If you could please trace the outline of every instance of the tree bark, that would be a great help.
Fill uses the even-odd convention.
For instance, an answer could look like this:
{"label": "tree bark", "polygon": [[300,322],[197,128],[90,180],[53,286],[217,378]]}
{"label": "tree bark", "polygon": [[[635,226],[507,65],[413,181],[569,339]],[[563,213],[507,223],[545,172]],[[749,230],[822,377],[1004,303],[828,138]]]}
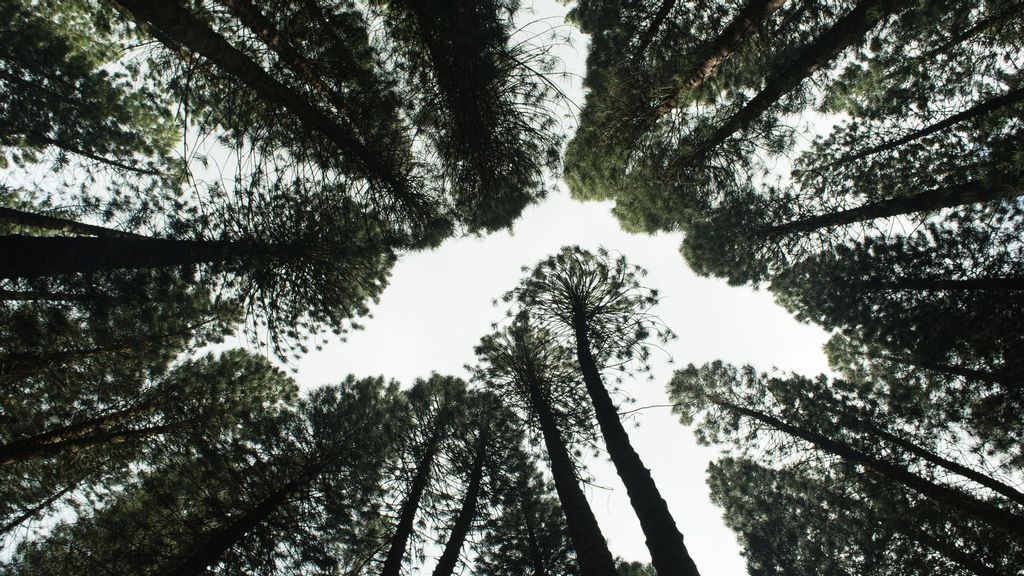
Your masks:
{"label": "tree bark", "polygon": [[891,150],[908,143],[917,140],[946,129],[959,123],[975,119],[998,109],[1024,101],[1024,89],[1016,89],[997,97],[992,98],[971,108],[921,129],[912,132],[900,138],[874,146],[850,155],[838,159],[811,170],[821,170],[843,164],[860,160],[878,153]]}
{"label": "tree bark", "polygon": [[136,406],[66,426],[50,430],[36,435],[11,442],[0,446],[0,464],[7,464],[32,458],[39,454],[46,455],[48,449],[54,445],[66,444],[72,442],[85,440],[92,436],[96,436],[113,433],[109,430],[115,426],[122,424],[133,418],[147,413],[153,410],[154,402],[141,402]]}
{"label": "tree bark", "polygon": [[973,556],[965,552],[957,546],[951,543],[933,536],[922,529],[904,527],[899,530],[904,533],[910,538],[931,549],[972,573],[978,576],[1005,576],[1005,574],[994,569]]}
{"label": "tree bark", "polygon": [[460,510],[455,520],[450,536],[432,576],[452,576],[456,567],[460,553],[477,513],[477,505],[483,473],[483,466],[487,453],[489,434],[488,424],[484,423],[484,428],[480,431],[466,490]]}
{"label": "tree bark", "polygon": [[226,551],[244,539],[249,533],[263,522],[274,512],[287,502],[291,495],[307,485],[315,478],[315,474],[306,474],[282,486],[282,487],[265,498],[252,508],[220,529],[202,538],[195,552],[177,565],[163,572],[164,576],[201,576],[206,574],[209,567],[215,565]]}
{"label": "tree bark", "polygon": [[773,416],[718,399],[710,399],[715,403],[729,410],[756,420],[787,434],[805,440],[821,450],[838,456],[849,462],[857,463],[897,482],[922,495],[961,511],[995,528],[1020,537],[1024,537],[1024,518],[976,498],[959,490],[938,484],[915,473],[902,466],[885,461],[856,449],[845,443],[828,438],[818,433],[789,424]]}
{"label": "tree bark", "polygon": [[663,25],[669,15],[676,4],[677,0],[663,0],[657,13],[639,40],[636,51],[635,58],[641,58],[646,50],[653,40],[659,30]]}
{"label": "tree bark", "polygon": [[171,0],[156,2],[145,0],[107,0],[128,14],[141,25],[148,28],[157,39],[173,48],[180,46],[196,52],[252,90],[259,98],[284,108],[311,129],[316,131],[335,144],[344,153],[354,158],[368,180],[383,183],[394,197],[410,206],[419,206],[426,201],[411,189],[408,179],[386,163],[357,138],[353,129],[342,120],[329,117],[303,97],[274,78],[256,63],[176,1]]}
{"label": "tree bark", "polygon": [[981,290],[1014,291],[1024,290],[1024,277],[997,277],[962,279],[931,278],[921,277],[902,277],[890,280],[869,280],[863,284],[862,289],[868,291],[976,291]]}
{"label": "tree bark", "polygon": [[715,74],[719,67],[726,62],[748,36],[752,32],[785,4],[785,0],[750,0],[726,27],[719,36],[708,45],[700,60],[696,64],[677,79],[669,94],[662,99],[657,108],[657,116],[661,117],[677,107],[686,94],[697,88],[708,78]]}
{"label": "tree bark", "polygon": [[574,466],[560,433],[549,403],[543,395],[540,382],[537,377],[530,375],[527,384],[531,402],[537,414],[546,449],[551,463],[552,473],[562,510],[565,517],[570,537],[577,555],[577,561],[582,574],[589,576],[617,576],[614,560],[585,496],[577,481]]}
{"label": "tree bark", "polygon": [[33,237],[9,235],[0,237],[0,278],[21,278],[42,277],[120,269],[133,269],[184,266],[225,261],[234,258],[267,253],[269,246],[215,241],[202,241],[136,238]]}
{"label": "tree bark", "polygon": [[1018,388],[1013,382],[997,371],[975,369],[926,359],[915,356],[891,354],[882,352],[874,354],[877,358],[888,361],[917,367],[932,371],[955,376],[997,384],[1007,389],[1013,389]]}
{"label": "tree bark", "polygon": [[674,520],[650,473],[631,444],[627,433],[619,420],[618,411],[604,385],[596,362],[591,352],[587,326],[584,314],[578,310],[573,315],[577,359],[610,457],[626,489],[632,506],[641,524],[656,572],[661,576],[700,576],[698,571],[686,548],[682,534],[678,530]]}
{"label": "tree bark", "polygon": [[11,443],[0,448],[0,465],[8,465],[33,459],[56,456],[65,452],[72,452],[105,444],[120,444],[136,438],[145,437],[169,432],[174,429],[175,425],[158,425],[144,428],[110,431],[106,430],[98,431],[93,434],[68,438],[46,443]]}
{"label": "tree bark", "polygon": [[888,441],[925,461],[945,469],[956,474],[969,479],[1024,506],[1024,494],[1010,486],[995,479],[954,461],[945,458],[875,425],[869,421],[859,421],[863,426],[872,433]]}
{"label": "tree bark", "polygon": [[50,506],[75,489],[81,483],[81,479],[69,484],[64,488],[53,494],[42,502],[23,512],[0,527],[0,535],[6,534],[19,526]]}
{"label": "tree bark", "polygon": [[847,225],[877,219],[931,211],[971,204],[1014,198],[1024,193],[1017,187],[1002,185],[992,186],[980,183],[970,183],[962,185],[953,185],[907,196],[881,200],[846,210],[813,216],[777,225],[758,228],[753,235],[769,238],[791,234],[812,232],[823,228]]}
{"label": "tree bark", "polygon": [[84,236],[92,236],[110,238],[128,238],[143,239],[148,237],[139,234],[77,222],[72,220],[35,213],[4,207],[0,207],[0,221],[8,224],[26,227],[50,230]]}
{"label": "tree bark", "polygon": [[409,493],[404,501],[400,512],[398,525],[390,543],[390,547],[381,571],[381,576],[399,576],[407,543],[412,534],[415,517],[418,510],[419,504],[428,484],[431,470],[436,455],[442,427],[441,423],[435,423],[430,439],[425,448],[425,452],[418,463]]}
{"label": "tree bark", "polygon": [[893,0],[860,0],[855,7],[815,40],[791,63],[781,68],[780,72],[768,79],[761,91],[737,112],[718,127],[711,136],[696,145],[685,158],[685,164],[700,164],[712,150],[733,135],[745,129],[783,96],[797,87],[805,79],[837,57],[843,50],[861,41],[865,34],[896,9],[900,3]]}
{"label": "tree bark", "polygon": [[521,504],[524,517],[531,563],[533,568],[533,574],[530,576],[549,576],[545,566],[545,561],[540,549],[537,537],[535,524],[536,520],[536,516],[529,511]]}

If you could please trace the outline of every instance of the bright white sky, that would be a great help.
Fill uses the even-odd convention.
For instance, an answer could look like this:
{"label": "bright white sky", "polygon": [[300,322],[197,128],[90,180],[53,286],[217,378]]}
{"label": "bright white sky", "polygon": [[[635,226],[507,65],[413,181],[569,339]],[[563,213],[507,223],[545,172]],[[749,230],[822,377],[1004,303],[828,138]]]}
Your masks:
{"label": "bright white sky", "polygon": [[[325,340],[323,350],[310,353],[297,363],[297,379],[305,388],[339,381],[348,373],[364,376],[383,374],[407,384],[433,371],[465,376],[464,364],[474,362],[473,347],[503,313],[491,302],[519,282],[521,266],[532,265],[565,245],[576,244],[592,250],[602,245],[621,253],[650,272],[644,282],[664,295],[657,313],[680,337],[666,348],[669,356],[655,357],[653,382],[626,383],[638,406],[668,403],[665,387],[675,366],[716,360],[815,374],[828,369],[821,347],[827,335],[816,327],[800,324],[774,303],[769,294],[725,285],[723,281],[699,278],[690,271],[677,250],[681,239],[678,234],[630,235],[620,230],[607,204],[574,202],[563,187],[542,204],[529,208],[513,232],[481,238],[453,239],[431,252],[406,255],[397,263],[391,281],[363,331],[351,333],[345,342]],[[706,576],[740,576],[746,573],[735,535],[722,524],[721,511],[710,503],[704,480],[706,465],[719,451],[697,446],[690,431],[679,424],[666,407],[637,412],[631,438],[666,499],[699,569]],[[642,534],[614,468],[604,457],[592,460],[590,468],[598,487],[588,488],[592,506],[613,553],[629,560],[650,561]],[[585,38],[574,32],[574,47],[560,52],[569,73],[584,75]],[[557,25],[566,8],[550,0],[536,2],[534,18],[555,18],[545,21]],[[566,89],[577,102],[583,102],[579,85]]]}

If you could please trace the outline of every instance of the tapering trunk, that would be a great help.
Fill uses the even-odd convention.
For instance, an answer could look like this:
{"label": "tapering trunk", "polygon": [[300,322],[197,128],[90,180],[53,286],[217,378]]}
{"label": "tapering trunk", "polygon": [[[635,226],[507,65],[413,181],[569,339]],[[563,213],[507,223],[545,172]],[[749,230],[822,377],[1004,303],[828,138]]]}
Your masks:
{"label": "tapering trunk", "polygon": [[1010,486],[995,479],[954,461],[947,459],[882,428],[869,421],[857,419],[868,430],[873,434],[888,441],[925,461],[971,480],[1004,496],[1015,502],[1024,505],[1024,494]]}
{"label": "tapering trunk", "polygon": [[969,109],[923,128],[912,132],[903,137],[871,147],[823,165],[812,170],[819,170],[863,159],[878,153],[892,150],[906,144],[939,132],[957,124],[978,118],[996,110],[1024,101],[1024,89],[1016,89],[997,97],[992,98]]}
{"label": "tapering trunk", "polygon": [[42,229],[78,235],[111,238],[133,238],[142,239],[148,237],[132,233],[100,226],[91,225],[67,219],[3,207],[0,207],[0,221],[8,224],[32,228]]}
{"label": "tapering trunk", "polygon": [[258,255],[269,250],[270,246],[216,241],[203,241],[133,238],[109,238],[1,236],[0,241],[0,278],[20,278],[43,277],[121,269],[135,269],[183,266],[226,261],[235,258]]}
{"label": "tapering trunk", "polygon": [[744,130],[782,97],[800,85],[802,81],[833,60],[847,48],[860,42],[867,33],[901,4],[892,0],[861,0],[851,11],[841,18],[827,31],[813,41],[793,62],[781,67],[780,72],[768,79],[761,91],[715,130],[710,137],[697,144],[684,160],[686,164],[700,164],[712,150],[733,135]]}
{"label": "tapering trunk", "polygon": [[874,355],[878,358],[892,362],[914,366],[932,371],[964,378],[997,384],[1007,389],[1014,389],[1018,386],[1004,375],[996,371],[974,369],[942,362],[934,361],[916,356],[881,353]]}
{"label": "tapering trunk", "polygon": [[550,462],[556,490],[581,572],[588,576],[617,576],[614,559],[608,548],[595,517],[577,480],[574,466],[560,433],[549,403],[542,393],[540,382],[535,378],[530,378],[528,385],[531,403],[537,413],[543,438]]}
{"label": "tapering trunk", "polygon": [[392,537],[387,555],[381,571],[381,576],[399,576],[407,544],[412,534],[415,517],[418,510],[420,501],[427,487],[440,440],[441,424],[437,423],[425,448],[425,452],[418,463],[409,492],[402,506],[395,532]]}
{"label": "tapering trunk", "polygon": [[419,203],[423,200],[410,189],[408,180],[374,153],[355,134],[343,119],[329,117],[298,93],[278,81],[245,54],[233,46],[228,41],[176,1],[153,2],[146,0],[108,0],[111,4],[127,13],[141,25],[145,27],[159,40],[173,49],[180,46],[194,51],[256,93],[261,99],[286,109],[311,129],[315,130],[340,148],[342,152],[358,162],[363,176],[372,181],[384,184],[392,195],[402,201]]}
{"label": "tapering trunk", "polygon": [[47,431],[36,435],[11,442],[0,446],[0,464],[26,460],[41,454],[45,455],[50,447],[76,441],[80,441],[110,433],[112,428],[124,424],[132,419],[150,412],[154,409],[154,402],[142,402],[136,406]]}
{"label": "tapering trunk", "polygon": [[866,291],[990,291],[1015,291],[1024,290],[1024,277],[997,277],[962,279],[929,278],[923,277],[901,277],[888,280],[868,280],[860,288]]}
{"label": "tapering trunk", "polygon": [[481,430],[475,447],[474,456],[462,505],[453,525],[449,538],[433,572],[433,576],[451,576],[454,572],[463,546],[477,513],[477,505],[483,473],[483,467],[488,447],[489,430],[486,423],[485,428]]}
{"label": "tapering trunk", "polygon": [[808,233],[824,228],[841,226],[883,218],[933,211],[948,208],[997,200],[1014,198],[1024,193],[1019,187],[1003,185],[988,185],[981,183],[970,183],[962,185],[954,185],[907,196],[881,200],[850,209],[805,218],[778,225],[759,228],[753,233],[756,237],[771,238],[796,233]]}
{"label": "tapering trunk", "polygon": [[655,16],[639,40],[635,54],[635,58],[641,58],[646,50],[665,22],[668,16],[676,4],[677,0],[663,0]]}
{"label": "tapering trunk", "polygon": [[[163,176],[160,171],[143,168],[118,160],[96,154],[71,143],[54,138],[48,135],[36,132],[25,132],[21,134],[29,144],[35,146],[53,146],[66,152],[116,168],[131,172],[153,176]],[[19,133],[16,127],[13,132]]]}
{"label": "tapering trunk", "polygon": [[524,516],[526,533],[527,533],[527,544],[529,551],[533,572],[532,576],[548,576],[544,558],[539,545],[536,532],[536,516],[523,506],[522,508]]}
{"label": "tapering trunk", "polygon": [[134,429],[112,430],[100,430],[90,434],[62,439],[55,441],[39,443],[28,443],[16,442],[0,447],[0,465],[7,465],[34,459],[56,456],[61,454],[104,445],[121,444],[135,439],[158,435],[172,431],[176,426],[167,424]]}
{"label": "tapering trunk", "polygon": [[0,527],[0,535],[6,534],[18,527],[23,523],[28,521],[38,514],[51,506],[66,495],[74,490],[81,483],[81,479],[70,483],[64,488],[53,494],[38,504],[26,510]]}
{"label": "tapering trunk", "polygon": [[663,116],[678,106],[680,101],[685,99],[686,94],[700,86],[705,80],[713,75],[757,28],[785,4],[785,0],[749,0],[730,22],[718,37],[709,44],[695,65],[678,77],[670,92],[660,103],[657,110],[658,116]]}
{"label": "tapering trunk", "polygon": [[162,572],[163,576],[200,576],[208,573],[208,568],[216,564],[228,550],[243,540],[249,533],[260,525],[272,514],[284,505],[292,495],[309,484],[316,474],[306,474],[286,484],[265,498],[250,509],[221,528],[201,538],[195,551],[180,563]]}
{"label": "tapering trunk", "polygon": [[697,569],[685,546],[682,534],[678,530],[674,520],[650,473],[632,446],[627,433],[619,418],[618,411],[604,385],[596,362],[591,352],[587,326],[584,314],[578,310],[574,315],[574,328],[577,358],[582,372],[585,385],[592,402],[608,453],[626,489],[632,506],[640,522],[652,560],[652,564],[659,575],[700,576]]}
{"label": "tapering trunk", "polygon": [[993,27],[1010,19],[1018,17],[1022,9],[1024,9],[1024,2],[1017,2],[1010,5],[1002,11],[980,21],[974,25],[961,31],[953,36],[949,41],[942,44],[925,53],[923,58],[930,59],[939,54],[943,54]]}
{"label": "tapering trunk", "polygon": [[712,401],[732,411],[759,421],[787,434],[805,440],[821,450],[838,456],[849,462],[858,464],[902,484],[908,488],[940,503],[947,505],[1009,534],[1024,538],[1024,518],[986,502],[980,500],[957,489],[941,485],[910,471],[906,467],[888,462],[858,450],[847,444],[824,436],[818,433],[789,424],[773,416],[721,400],[712,399]]}

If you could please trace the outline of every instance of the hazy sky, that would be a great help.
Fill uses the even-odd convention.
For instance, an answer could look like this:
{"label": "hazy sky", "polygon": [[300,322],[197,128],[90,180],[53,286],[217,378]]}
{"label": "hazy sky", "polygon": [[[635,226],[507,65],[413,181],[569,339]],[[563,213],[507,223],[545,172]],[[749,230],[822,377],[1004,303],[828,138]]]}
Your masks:
{"label": "hazy sky", "polygon": [[[546,202],[528,209],[511,234],[502,233],[483,238],[453,239],[434,251],[403,256],[396,266],[389,285],[362,331],[350,333],[346,342],[323,340],[323,350],[310,353],[296,364],[298,380],[304,387],[337,382],[348,372],[361,376],[383,374],[407,384],[433,371],[465,376],[464,364],[474,362],[473,347],[502,313],[491,301],[518,283],[523,265],[531,265],[563,246],[575,244],[592,250],[602,245],[621,253],[650,272],[644,284],[659,289],[664,298],[656,312],[679,335],[653,363],[655,380],[627,383],[629,392],[638,400],[634,407],[667,403],[665,388],[674,367],[720,359],[734,363],[750,363],[760,368],[816,373],[828,369],[821,348],[826,338],[821,329],[797,323],[764,292],[728,287],[723,281],[698,278],[688,269],[678,251],[680,235],[639,236],[621,232],[606,203],[575,203],[561,186]],[[634,414],[639,428],[630,428],[631,439],[665,497],[699,569],[706,576],[739,576],[746,573],[734,533],[723,526],[720,510],[710,503],[704,480],[707,463],[718,451],[697,446],[690,431],[678,423],[667,408],[655,408]],[[609,461],[595,458],[590,468],[597,485],[588,489],[591,503],[613,553],[627,559],[649,561],[643,537],[626,494]],[[576,33],[574,47],[561,52],[568,71],[582,76],[586,40]],[[553,2],[536,2],[535,17],[558,25],[564,7]],[[582,96],[577,85],[568,91],[578,101]]]}

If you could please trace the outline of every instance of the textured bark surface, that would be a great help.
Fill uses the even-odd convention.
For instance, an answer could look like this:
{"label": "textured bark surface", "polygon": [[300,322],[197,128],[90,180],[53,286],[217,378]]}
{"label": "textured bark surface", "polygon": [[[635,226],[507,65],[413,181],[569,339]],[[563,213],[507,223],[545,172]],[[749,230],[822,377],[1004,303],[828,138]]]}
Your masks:
{"label": "textured bark surface", "polygon": [[486,428],[481,431],[476,444],[473,461],[464,498],[450,535],[442,554],[433,572],[433,576],[450,576],[454,573],[460,554],[477,512],[477,505],[483,473],[483,466],[487,455],[489,432]]}
{"label": "textured bark surface", "polygon": [[399,576],[407,543],[412,534],[416,514],[418,510],[420,501],[427,487],[440,440],[440,425],[437,425],[418,464],[407,497],[403,503],[395,533],[392,537],[387,555],[381,571],[381,576]]}
{"label": "textured bark surface", "polygon": [[50,230],[78,235],[114,238],[147,238],[144,236],[109,228],[82,223],[76,221],[3,207],[0,207],[0,222],[26,227]]}
{"label": "textured bark surface", "polygon": [[618,411],[604,385],[596,362],[592,354],[586,325],[581,314],[577,314],[574,324],[577,357],[609,455],[626,488],[631,504],[641,524],[656,572],[661,576],[677,575],[686,576],[699,576],[699,572],[688,552],[673,518],[650,473],[631,444],[628,435],[619,418]]}
{"label": "textured bark surface", "polygon": [[578,482],[572,461],[558,429],[557,423],[548,402],[543,396],[540,384],[534,377],[528,383],[531,402],[537,413],[545,445],[551,465],[553,478],[570,537],[577,555],[577,559],[582,574],[597,576],[617,576],[613,558],[594,515]]}

